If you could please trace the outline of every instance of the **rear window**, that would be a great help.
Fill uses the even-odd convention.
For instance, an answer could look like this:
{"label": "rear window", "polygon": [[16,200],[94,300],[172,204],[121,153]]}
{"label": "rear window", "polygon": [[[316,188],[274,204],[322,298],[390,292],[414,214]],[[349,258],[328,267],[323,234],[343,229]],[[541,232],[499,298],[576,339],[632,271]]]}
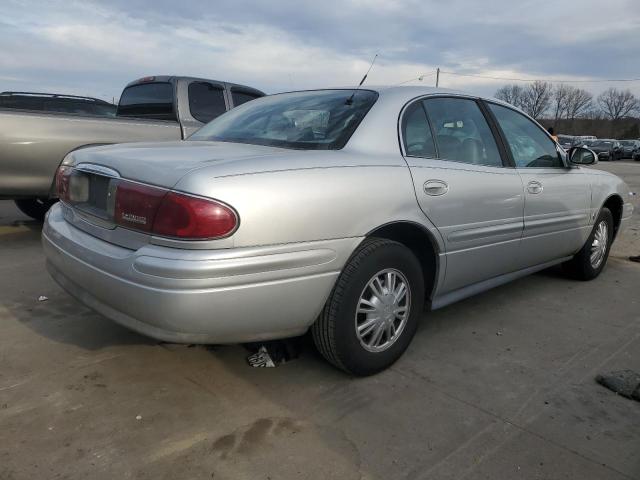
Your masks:
{"label": "rear window", "polygon": [[203,127],[191,136],[190,140],[220,141],[312,150],[329,150],[342,148],[351,136],[378,97],[378,93],[367,90],[350,90],[328,90],[297,92],[262,97],[234,109]]}
{"label": "rear window", "polygon": [[167,82],[155,82],[135,85],[125,88],[120,99],[117,112],[117,116],[141,117],[168,120],[176,120],[174,108],[174,96],[173,85]]}
{"label": "rear window", "polygon": [[263,95],[258,94],[237,89],[232,89],[231,92],[234,106],[236,107],[241,105],[254,99],[262,97]]}
{"label": "rear window", "polygon": [[205,82],[193,82],[188,86],[189,106],[191,114],[196,120],[206,123],[216,118],[226,111],[226,106],[224,96],[224,91],[222,87]]}

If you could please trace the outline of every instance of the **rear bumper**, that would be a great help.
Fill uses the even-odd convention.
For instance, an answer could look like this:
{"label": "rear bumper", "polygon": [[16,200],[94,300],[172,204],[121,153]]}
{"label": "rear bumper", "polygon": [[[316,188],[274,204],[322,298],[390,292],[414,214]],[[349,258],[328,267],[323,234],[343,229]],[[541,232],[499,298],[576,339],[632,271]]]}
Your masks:
{"label": "rear bumper", "polygon": [[149,245],[136,250],[129,250],[98,239],[64,221],[60,205],[56,205],[49,212],[42,235],[48,270],[55,281],[78,300],[110,319],[140,333],[164,341],[183,343],[235,343],[288,337],[303,334],[318,316],[345,262],[361,239],[355,238],[265,247],[218,250],[185,250]]}

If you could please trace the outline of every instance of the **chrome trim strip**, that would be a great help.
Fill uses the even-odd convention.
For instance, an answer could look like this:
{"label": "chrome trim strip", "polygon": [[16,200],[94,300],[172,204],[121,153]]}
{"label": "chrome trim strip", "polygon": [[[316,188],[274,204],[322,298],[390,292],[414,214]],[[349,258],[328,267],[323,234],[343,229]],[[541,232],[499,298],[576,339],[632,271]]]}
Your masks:
{"label": "chrome trim strip", "polygon": [[75,169],[104,176],[116,178],[120,178],[120,174],[116,170],[106,167],[99,165],[88,163],[80,163],[72,167]]}

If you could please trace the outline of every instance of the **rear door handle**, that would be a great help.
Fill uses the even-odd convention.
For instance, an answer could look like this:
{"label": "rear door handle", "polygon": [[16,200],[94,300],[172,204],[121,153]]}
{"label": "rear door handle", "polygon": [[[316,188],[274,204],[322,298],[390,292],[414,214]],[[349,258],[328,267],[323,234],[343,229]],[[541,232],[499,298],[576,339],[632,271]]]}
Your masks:
{"label": "rear door handle", "polygon": [[542,193],[543,189],[543,185],[540,182],[536,181],[532,181],[528,183],[527,188],[528,192],[532,194],[537,194]]}
{"label": "rear door handle", "polygon": [[423,187],[426,194],[432,196],[438,196],[446,194],[449,190],[448,184],[441,180],[433,179],[425,182]]}

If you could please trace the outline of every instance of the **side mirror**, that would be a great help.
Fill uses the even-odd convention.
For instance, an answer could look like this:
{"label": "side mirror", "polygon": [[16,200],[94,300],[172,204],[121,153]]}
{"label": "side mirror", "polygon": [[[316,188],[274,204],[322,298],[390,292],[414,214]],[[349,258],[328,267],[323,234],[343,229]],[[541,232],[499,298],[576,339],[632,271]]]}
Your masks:
{"label": "side mirror", "polygon": [[578,165],[591,165],[597,163],[597,155],[591,150],[585,147],[575,147],[570,150],[569,155],[569,159],[570,163]]}

